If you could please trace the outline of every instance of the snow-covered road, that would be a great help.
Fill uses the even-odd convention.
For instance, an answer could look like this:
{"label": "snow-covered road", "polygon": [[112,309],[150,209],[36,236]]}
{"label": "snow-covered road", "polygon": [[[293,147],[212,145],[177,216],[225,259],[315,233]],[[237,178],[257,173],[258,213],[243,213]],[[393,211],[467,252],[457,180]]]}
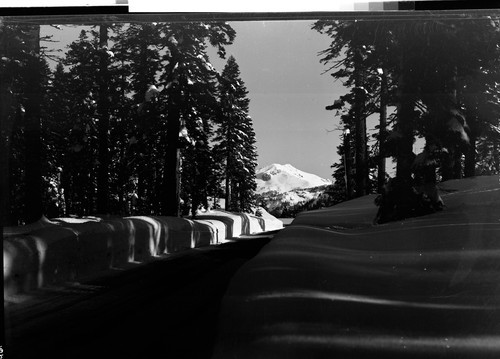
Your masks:
{"label": "snow-covered road", "polygon": [[109,359],[128,358],[207,358],[211,356],[220,302],[230,279],[237,269],[260,250],[270,239],[261,235],[254,238],[214,246],[192,249],[168,256],[163,259],[83,283],[75,283],[39,290],[31,300],[27,298],[20,303],[9,302],[5,309],[7,345],[3,347],[5,357],[15,359],[45,358],[62,359],[105,358]]}
{"label": "snow-covered road", "polygon": [[325,209],[302,213],[254,258],[244,265],[233,278],[223,301],[215,358],[374,358],[500,358],[500,185],[498,176],[443,182],[441,188],[446,207],[442,212],[403,221],[374,226],[372,222],[377,209],[373,203],[372,195]]}

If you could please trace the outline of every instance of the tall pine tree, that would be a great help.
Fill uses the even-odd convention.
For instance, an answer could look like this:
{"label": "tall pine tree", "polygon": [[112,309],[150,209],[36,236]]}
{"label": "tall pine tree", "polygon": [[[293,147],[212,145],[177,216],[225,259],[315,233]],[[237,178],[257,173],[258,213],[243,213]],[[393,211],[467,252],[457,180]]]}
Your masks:
{"label": "tall pine tree", "polygon": [[[0,155],[0,191],[1,220],[5,226],[18,224],[18,220],[22,215],[19,206],[20,183],[23,178],[22,171],[22,165],[19,160],[22,153],[18,139],[21,131],[21,120],[25,110],[22,104],[21,94],[23,93],[23,79],[22,72],[28,61],[27,57],[29,50],[26,44],[25,32],[20,25],[10,25],[0,22],[0,29]],[[12,176],[16,172],[17,176]]]}
{"label": "tall pine tree", "polygon": [[161,104],[162,112],[166,114],[166,134],[164,140],[166,147],[164,162],[162,189],[160,193],[162,214],[177,217],[180,213],[181,177],[181,152],[180,148],[189,134],[188,128],[197,128],[203,133],[203,121],[199,121],[200,117],[195,114],[205,110],[197,111],[198,103],[191,100],[191,93],[201,92],[196,87],[200,85],[208,87],[204,91],[210,92],[211,80],[214,74],[212,66],[207,60],[205,41],[218,48],[218,55],[224,58],[225,54],[224,46],[232,43],[235,36],[234,30],[227,24],[219,22],[210,22],[204,23],[194,22],[182,23],[163,23],[163,45],[166,51],[162,59],[165,65],[160,80],[163,86],[161,93],[164,99]]}
{"label": "tall pine tree", "polygon": [[160,188],[163,169],[163,160],[165,153],[163,141],[165,129],[165,115],[161,113],[157,97],[159,91],[157,87],[162,67],[160,50],[161,46],[161,26],[154,23],[131,23],[119,30],[114,39],[115,44],[113,48],[117,59],[120,63],[120,76],[122,80],[122,114],[119,116],[122,120],[124,146],[121,147],[123,154],[117,162],[118,182],[117,188],[127,187],[126,193],[120,193],[119,197],[121,202],[126,199],[134,203],[133,210],[144,215],[151,214],[160,214],[160,203],[158,193]]}
{"label": "tall pine tree", "polygon": [[226,210],[235,211],[249,211],[254,202],[254,192],[256,187],[255,172],[257,155],[255,145],[256,141],[252,121],[248,114],[249,106],[248,92],[240,76],[239,67],[234,57],[230,56],[226,65],[223,70],[219,79],[220,105],[220,115],[218,119],[218,126],[216,133],[214,150],[218,161],[223,164],[223,177],[225,181],[225,194]]}
{"label": "tall pine tree", "polygon": [[69,180],[65,183],[70,186],[64,189],[71,204],[68,209],[74,214],[83,215],[96,214],[96,202],[97,172],[100,167],[99,160],[99,89],[98,70],[104,49],[100,47],[99,32],[94,30],[90,31],[82,30],[77,40],[70,44],[64,63],[69,69],[71,90],[66,95],[71,99],[70,104],[73,117],[66,119],[72,128],[67,134],[69,142],[65,165],[63,169]]}
{"label": "tall pine tree", "polygon": [[[446,21],[442,18],[413,19],[403,22],[387,19],[383,21],[373,21],[368,18],[357,21],[341,20],[337,21],[323,20],[316,22],[313,28],[332,37],[332,45],[323,52],[322,63],[334,63],[329,70],[336,70],[332,75],[336,78],[347,78],[345,84],[359,92],[359,68],[363,69],[366,81],[362,83],[366,97],[364,102],[368,115],[372,112],[380,112],[381,122],[379,140],[379,151],[382,155],[395,157],[397,163],[396,177],[391,186],[395,201],[386,219],[393,215],[401,219],[421,212],[419,200],[414,194],[415,189],[430,198],[433,208],[441,208],[442,202],[436,194],[437,166],[442,179],[459,178],[465,173],[474,175],[474,158],[476,141],[494,132],[489,131],[498,127],[495,77],[498,72],[499,21],[489,16],[470,17],[464,14],[461,19]],[[330,108],[343,109],[347,103],[351,108],[360,109],[355,90],[336,101]],[[417,156],[413,152],[413,144],[417,136],[426,140],[424,151]],[[396,112],[388,117],[383,108],[387,105],[396,107]],[[385,136],[385,125],[392,126],[391,131]],[[462,157],[465,153],[466,168],[464,172]],[[353,56],[362,48],[362,56]],[[380,172],[379,189],[383,180]],[[489,152],[495,152],[495,147],[491,146]],[[372,76],[378,72],[382,77]],[[383,172],[383,163],[379,167]]]}

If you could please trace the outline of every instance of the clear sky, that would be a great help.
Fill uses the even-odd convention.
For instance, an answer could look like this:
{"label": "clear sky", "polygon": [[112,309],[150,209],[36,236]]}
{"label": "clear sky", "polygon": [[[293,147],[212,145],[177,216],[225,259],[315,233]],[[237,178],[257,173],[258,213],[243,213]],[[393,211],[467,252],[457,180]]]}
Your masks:
{"label": "clear sky", "polygon": [[[325,110],[325,106],[332,104],[335,99],[346,91],[340,82],[336,81],[328,74],[322,74],[327,67],[320,63],[318,53],[330,45],[331,39],[311,29],[312,20],[286,20],[282,21],[245,21],[229,22],[236,32],[235,44],[227,47],[227,56],[233,55],[240,67],[241,77],[249,91],[250,105],[250,115],[253,120],[256,135],[258,151],[258,166],[263,167],[273,163],[285,164],[289,163],[301,170],[331,179],[332,170],[330,166],[338,160],[336,149],[340,141],[339,118],[334,116],[335,112]],[[61,47],[76,39],[80,29],[65,26],[62,31],[50,28],[50,33],[55,35],[54,40],[60,40]],[[218,58],[214,51],[209,51],[210,57],[217,70],[222,71],[226,61]]]}

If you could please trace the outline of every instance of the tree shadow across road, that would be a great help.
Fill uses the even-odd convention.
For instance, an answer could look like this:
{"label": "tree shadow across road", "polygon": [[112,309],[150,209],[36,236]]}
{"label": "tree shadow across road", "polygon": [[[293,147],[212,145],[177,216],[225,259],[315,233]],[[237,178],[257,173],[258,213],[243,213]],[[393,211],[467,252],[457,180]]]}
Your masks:
{"label": "tree shadow across road", "polygon": [[76,283],[69,287],[45,291],[44,296],[38,296],[36,306],[28,302],[10,305],[5,311],[9,322],[6,351],[10,358],[28,359],[41,357],[82,359],[90,357],[125,358],[157,358],[164,357],[187,358],[208,358],[212,355],[221,300],[234,273],[246,262],[253,257],[269,242],[270,238],[255,238],[255,239],[187,250],[141,266],[107,277],[93,279],[85,283]]}

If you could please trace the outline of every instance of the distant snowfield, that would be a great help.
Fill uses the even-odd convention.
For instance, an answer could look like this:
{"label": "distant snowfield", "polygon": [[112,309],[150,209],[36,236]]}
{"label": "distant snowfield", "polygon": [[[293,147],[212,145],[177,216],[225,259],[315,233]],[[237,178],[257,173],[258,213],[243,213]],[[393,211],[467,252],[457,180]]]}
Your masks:
{"label": "distant snowfield", "polygon": [[371,195],[323,209],[301,213],[234,276],[223,300],[214,359],[239,358],[373,358],[500,358],[500,190],[499,175],[449,181],[439,184],[445,208],[442,212],[381,225],[372,225],[377,211]]}
{"label": "distant snowfield", "polygon": [[301,171],[290,164],[280,165],[282,164],[272,164],[258,170],[256,173],[256,179],[257,187],[256,192],[260,194],[271,191],[275,191],[279,193],[289,192],[293,190],[310,188],[332,184],[332,181],[320,177],[316,175]]}

